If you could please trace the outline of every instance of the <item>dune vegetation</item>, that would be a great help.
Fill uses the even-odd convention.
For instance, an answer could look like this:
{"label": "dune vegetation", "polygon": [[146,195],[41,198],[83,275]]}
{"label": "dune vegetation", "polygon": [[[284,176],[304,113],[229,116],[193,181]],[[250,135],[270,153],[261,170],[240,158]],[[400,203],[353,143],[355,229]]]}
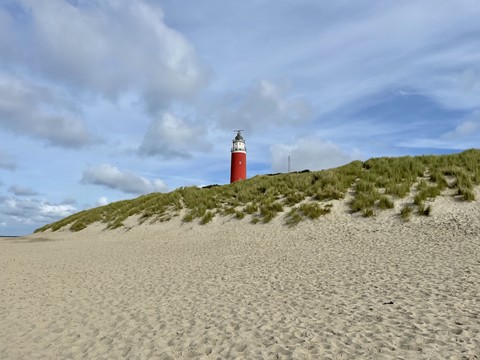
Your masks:
{"label": "dune vegetation", "polygon": [[121,201],[77,213],[54,223],[38,228],[36,232],[66,228],[72,231],[79,231],[96,222],[105,223],[107,229],[115,229],[124,226],[124,221],[131,216],[138,215],[140,223],[149,222],[163,222],[181,216],[183,222],[197,222],[201,224],[207,224],[218,216],[229,217],[240,220],[248,217],[251,223],[267,223],[283,212],[285,225],[293,226],[306,219],[315,219],[330,212],[333,200],[343,199],[349,194],[349,206],[352,213],[359,213],[366,217],[374,216],[380,211],[395,208],[395,201],[411,197],[411,201],[406,201],[398,212],[399,218],[407,220],[414,214],[427,216],[431,214],[433,201],[438,195],[449,194],[465,201],[475,201],[474,187],[480,184],[480,150],[473,149],[456,154],[433,156],[415,156],[374,158],[364,162],[356,161],[337,168],[319,171],[305,171],[290,173],[259,175],[247,180],[225,185],[211,185],[203,188],[193,187],[182,187],[168,193],[153,193],[130,200]]}

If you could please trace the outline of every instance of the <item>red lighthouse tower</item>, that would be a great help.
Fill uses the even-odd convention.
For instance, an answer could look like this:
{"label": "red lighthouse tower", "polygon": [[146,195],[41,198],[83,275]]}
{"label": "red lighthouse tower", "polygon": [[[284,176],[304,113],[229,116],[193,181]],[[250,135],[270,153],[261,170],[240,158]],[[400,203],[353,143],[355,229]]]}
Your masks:
{"label": "red lighthouse tower", "polygon": [[245,141],[241,134],[241,130],[235,130],[237,133],[234,139],[232,140],[233,144],[231,151],[231,172],[230,183],[240,180],[245,180],[247,176],[246,173],[246,152]]}

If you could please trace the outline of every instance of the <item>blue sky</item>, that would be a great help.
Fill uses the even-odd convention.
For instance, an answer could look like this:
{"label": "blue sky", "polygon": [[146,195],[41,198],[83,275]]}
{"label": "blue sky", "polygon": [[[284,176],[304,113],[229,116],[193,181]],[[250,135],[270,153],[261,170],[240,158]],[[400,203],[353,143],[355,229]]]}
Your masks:
{"label": "blue sky", "polygon": [[287,155],[291,155],[293,170],[330,168],[357,159],[384,156],[448,153],[479,146],[480,131],[480,3],[475,0],[372,1],[368,0],[321,1],[313,0],[257,1],[182,0],[0,0],[0,235],[28,234],[35,228],[81,210],[154,191],[169,191],[182,186],[229,182],[230,145],[236,128],[245,129],[248,152],[248,175],[287,171]]}

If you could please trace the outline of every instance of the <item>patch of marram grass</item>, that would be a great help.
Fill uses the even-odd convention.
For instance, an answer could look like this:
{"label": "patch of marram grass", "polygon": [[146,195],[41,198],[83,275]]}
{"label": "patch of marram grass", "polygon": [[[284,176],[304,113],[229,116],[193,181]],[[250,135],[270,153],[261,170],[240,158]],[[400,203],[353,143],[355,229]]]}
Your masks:
{"label": "patch of marram grass", "polygon": [[260,215],[261,213],[263,223],[267,223],[269,222],[276,217],[277,213],[282,212],[283,210],[282,204],[281,204],[277,202],[273,202],[271,203],[265,204],[260,207]]}
{"label": "patch of marram grass", "polygon": [[435,170],[430,172],[430,181],[437,184],[438,187],[442,189],[445,189],[448,185],[444,175],[443,175],[439,169],[435,169]]}
{"label": "patch of marram grass", "polygon": [[194,212],[191,210],[187,212],[183,218],[182,221],[188,223],[188,222],[192,222],[194,219]]}
{"label": "patch of marram grass", "polygon": [[332,200],[336,200],[340,199],[344,197],[344,192],[343,192],[338,188],[331,184],[327,184],[324,188],[318,190],[316,194],[314,195],[314,199],[319,201]]}
{"label": "patch of marram grass", "polygon": [[236,211],[235,214],[236,219],[239,219],[240,220],[244,218],[245,216],[245,212],[241,211]]}
{"label": "patch of marram grass", "polygon": [[463,195],[462,196],[465,201],[473,201],[475,200],[475,196],[474,191],[468,188],[459,187],[458,192],[459,195]]}
{"label": "patch of marram grass", "polygon": [[421,195],[421,193],[417,194],[416,194],[414,198],[414,204],[418,206],[419,206],[424,203],[423,202],[425,198]]}
{"label": "patch of marram grass", "polygon": [[258,208],[259,207],[255,204],[250,204],[252,203],[248,204],[245,208],[245,212],[248,214],[252,214],[256,212],[257,212]]}
{"label": "patch of marram grass", "polygon": [[116,229],[124,226],[123,222],[119,219],[116,219],[114,222],[108,225],[108,229]]}
{"label": "patch of marram grass", "polygon": [[200,224],[204,225],[208,223],[213,220],[214,214],[212,211],[206,211],[203,216],[201,220]]}
{"label": "patch of marram grass", "polygon": [[196,220],[200,222],[210,221],[217,215],[231,215],[236,218],[241,218],[243,213],[252,215],[252,222],[269,222],[284,211],[283,206],[291,208],[286,217],[287,221],[291,224],[309,217],[302,212],[301,205],[311,203],[320,205],[323,201],[343,199],[349,191],[353,189],[353,200],[350,205],[352,210],[371,216],[384,209],[390,209],[395,200],[415,192],[414,207],[424,206],[425,202],[434,200],[447,186],[447,179],[465,201],[475,200],[474,186],[480,185],[480,150],[469,150],[458,154],[431,156],[384,158],[371,159],[364,162],[358,161],[333,169],[328,170],[270,175],[259,175],[247,180],[226,185],[201,188],[195,187],[183,187],[168,193],[153,193],[130,200],[120,201],[96,208],[79,212],[56,222],[39,228],[36,232],[49,230],[56,231],[64,228],[73,231],[79,231],[96,222],[104,223],[107,229],[122,227],[128,217],[138,215],[139,223],[161,221],[168,221],[184,211],[183,221],[188,222]]}
{"label": "patch of marram grass", "polygon": [[381,209],[390,209],[394,208],[394,202],[387,196],[383,195],[379,197],[378,207]]}
{"label": "patch of marram grass", "polygon": [[418,213],[421,215],[426,216],[430,216],[432,208],[431,209],[431,205],[425,205],[424,201],[423,203],[422,201],[419,205],[418,203]]}
{"label": "patch of marram grass", "polygon": [[88,226],[84,223],[85,222],[77,221],[71,225],[70,230],[75,232],[78,231],[85,229]]}
{"label": "patch of marram grass", "polygon": [[292,208],[286,215],[285,220],[285,224],[289,226],[293,226],[305,219],[309,219],[313,220],[319,218],[319,217],[327,214],[331,212],[331,207],[323,207],[316,202],[311,202],[309,203],[304,203],[296,207]]}
{"label": "patch of marram grass", "polygon": [[373,182],[368,182],[362,179],[357,183],[356,190],[359,193],[372,193],[376,190],[375,185]]}
{"label": "patch of marram grass", "polygon": [[235,213],[236,212],[235,208],[231,206],[227,206],[227,207],[223,209],[223,213],[221,214],[226,215],[231,215]]}
{"label": "patch of marram grass", "polygon": [[400,212],[400,214],[401,218],[405,221],[407,221],[409,220],[411,215],[413,211],[413,207],[411,205],[407,204],[403,206]]}
{"label": "patch of marram grass", "polygon": [[377,190],[374,189],[368,192],[358,192],[350,205],[353,212],[356,212],[363,211],[369,208],[373,208],[374,205],[376,200],[379,199],[380,195]]}
{"label": "patch of marram grass", "polygon": [[390,182],[386,187],[386,193],[390,194],[399,198],[405,198],[410,192],[410,184],[408,183],[403,183],[397,184],[399,183]]}
{"label": "patch of marram grass", "polygon": [[305,203],[300,205],[299,208],[300,212],[306,217],[312,219],[316,219],[321,216],[330,213],[330,208],[326,208],[322,207],[317,203],[315,202],[311,202],[313,203]]}
{"label": "patch of marram grass", "polygon": [[305,199],[305,195],[304,193],[296,192],[291,192],[286,196],[284,200],[284,204],[287,206],[292,206],[300,202]]}
{"label": "patch of marram grass", "polygon": [[285,224],[290,227],[296,225],[301,222],[304,218],[300,213],[298,208],[292,208],[288,214],[287,212]]}
{"label": "patch of marram grass", "polygon": [[374,210],[371,208],[367,208],[363,210],[363,216],[366,217],[373,217],[374,215]]}

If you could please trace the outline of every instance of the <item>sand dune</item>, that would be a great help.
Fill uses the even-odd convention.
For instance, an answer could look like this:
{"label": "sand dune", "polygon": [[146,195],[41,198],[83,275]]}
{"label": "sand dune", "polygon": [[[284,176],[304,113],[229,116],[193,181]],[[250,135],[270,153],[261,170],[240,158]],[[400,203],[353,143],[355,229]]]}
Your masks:
{"label": "sand dune", "polygon": [[128,230],[102,231],[102,226],[93,226],[79,233],[46,233],[21,239],[0,240],[0,359],[113,359],[117,358],[140,359],[466,359],[480,359],[480,201],[465,203],[441,197],[435,201],[432,217],[414,217],[406,224],[398,218],[398,210],[385,211],[374,218],[365,219],[347,214],[344,202],[335,203],[333,213],[316,221],[302,223],[291,229],[282,225],[281,218],[265,225],[250,225],[247,220],[239,221],[218,218],[204,226],[185,224],[175,221],[154,225],[144,225]]}

